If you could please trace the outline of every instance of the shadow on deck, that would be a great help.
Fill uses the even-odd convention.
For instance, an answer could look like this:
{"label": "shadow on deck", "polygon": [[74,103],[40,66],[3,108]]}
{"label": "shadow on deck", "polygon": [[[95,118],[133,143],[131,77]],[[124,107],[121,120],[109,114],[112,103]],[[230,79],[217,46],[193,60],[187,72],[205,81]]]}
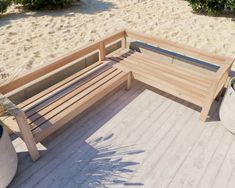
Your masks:
{"label": "shadow on deck", "polygon": [[[148,162],[147,158],[151,156],[146,150],[152,142],[157,145],[161,143],[148,141],[155,138],[153,136],[148,138],[148,135],[152,134],[157,131],[169,126],[184,126],[188,124],[198,122],[200,108],[175,97],[153,88],[139,82],[135,82],[131,90],[127,92],[123,89],[117,89],[94,107],[89,109],[43,142],[42,145],[38,144],[42,157],[36,162],[31,161],[27,152],[24,143],[17,137],[13,142],[18,153],[19,161],[19,165],[17,174],[10,187],[25,187],[90,187],[134,186],[138,187],[141,186],[145,187],[145,182],[141,179],[132,179],[142,165],[143,161]],[[213,115],[209,122],[218,121],[217,101],[213,111]],[[163,117],[167,119],[166,114],[171,118],[177,118],[172,124],[170,119],[163,121]],[[192,122],[185,122],[180,120],[187,117],[192,119]],[[182,117],[184,109],[188,109],[188,112]],[[194,112],[194,116],[188,115]],[[196,127],[202,127],[197,123]],[[142,140],[146,142],[146,144],[142,144]],[[167,109],[161,111],[163,107]],[[158,128],[159,126],[159,130],[153,130]],[[158,155],[158,151],[154,155]],[[183,128],[178,129],[183,131]]]}

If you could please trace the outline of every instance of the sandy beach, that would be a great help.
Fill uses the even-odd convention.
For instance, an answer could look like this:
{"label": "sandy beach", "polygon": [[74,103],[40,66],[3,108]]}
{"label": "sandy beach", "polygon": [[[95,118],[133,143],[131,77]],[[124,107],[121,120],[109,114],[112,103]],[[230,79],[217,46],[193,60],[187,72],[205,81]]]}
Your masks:
{"label": "sandy beach", "polygon": [[31,12],[22,12],[13,7],[5,14],[0,17],[0,84],[20,76],[28,71],[44,65],[54,58],[64,54],[85,44],[93,41],[122,28],[129,28],[136,31],[153,35],[162,38],[168,39],[219,54],[235,57],[235,19],[223,17],[210,17],[193,13],[191,8],[186,1],[180,0],[116,0],[84,0],[81,3],[65,10]]}

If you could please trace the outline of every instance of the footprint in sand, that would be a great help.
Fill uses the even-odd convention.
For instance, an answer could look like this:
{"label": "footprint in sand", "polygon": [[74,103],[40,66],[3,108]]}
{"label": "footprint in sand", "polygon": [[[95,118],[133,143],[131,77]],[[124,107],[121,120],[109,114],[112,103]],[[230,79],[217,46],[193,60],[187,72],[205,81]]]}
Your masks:
{"label": "footprint in sand", "polygon": [[96,33],[98,32],[95,30],[92,30],[89,32],[93,34]]}
{"label": "footprint in sand", "polygon": [[9,33],[10,36],[13,36],[18,34],[18,31],[16,30],[10,30]]}
{"label": "footprint in sand", "polygon": [[173,31],[170,35],[172,36],[170,37],[174,37],[178,35],[179,33],[180,32],[176,31],[174,33]]}
{"label": "footprint in sand", "polygon": [[36,56],[34,57],[40,57],[40,51],[36,51],[32,53]]}
{"label": "footprint in sand", "polygon": [[7,27],[6,25],[6,29],[8,29],[12,28],[12,25],[8,25]]}
{"label": "footprint in sand", "polygon": [[54,31],[49,31],[48,34],[54,34],[56,32]]}
{"label": "footprint in sand", "polygon": [[10,74],[8,73],[1,73],[0,76],[1,79],[6,79],[10,77]]}
{"label": "footprint in sand", "polygon": [[33,60],[31,58],[26,64],[26,68],[27,70],[31,69],[33,64]]}
{"label": "footprint in sand", "polygon": [[82,37],[86,36],[85,35],[85,32],[83,32],[79,35]]}

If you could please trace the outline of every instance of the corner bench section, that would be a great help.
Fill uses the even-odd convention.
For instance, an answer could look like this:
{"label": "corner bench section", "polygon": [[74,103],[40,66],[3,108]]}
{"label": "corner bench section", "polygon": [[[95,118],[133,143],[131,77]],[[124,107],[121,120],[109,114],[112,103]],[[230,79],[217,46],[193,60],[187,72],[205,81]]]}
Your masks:
{"label": "corner bench section", "polygon": [[122,70],[131,71],[134,79],[138,80],[166,92],[171,94],[198,106],[202,107],[201,116],[200,120],[204,121],[206,120],[211,106],[214,100],[223,88],[228,77],[230,64],[228,64],[225,70],[223,66],[216,71],[215,72],[201,67],[197,67],[194,65],[187,64],[187,66],[183,66],[183,64],[168,62],[162,62],[147,54],[144,54],[136,51],[124,49],[109,56],[109,60],[116,62],[115,66]]}
{"label": "corner bench section", "polygon": [[[161,51],[160,54],[166,57],[168,65],[173,64],[178,65],[176,69],[180,69],[183,62],[191,71],[193,75],[197,75],[197,72],[200,72],[210,77],[211,83],[209,86],[206,86],[206,95],[202,97],[203,101],[199,98],[198,102],[191,99],[187,100],[201,107],[202,107],[200,118],[203,122],[207,119],[210,108],[215,98],[219,95],[226,84],[230,73],[231,67],[234,61],[234,58],[217,55],[213,53],[203,51],[189,46],[178,44],[174,42],[169,41],[155,37],[144,35],[126,29],[126,37],[133,39],[136,41],[140,41],[146,44],[151,45],[159,49],[156,51]],[[182,83],[182,85],[176,88],[181,90],[180,92],[175,90],[175,81],[170,83],[171,92],[169,87],[165,87],[163,82],[163,84],[155,85],[157,81],[162,81],[163,76],[160,80],[159,79],[151,80],[151,83],[148,81],[147,85],[152,83],[154,87],[158,87],[164,91],[168,92],[173,95],[177,96],[180,98],[184,99],[182,92],[182,88],[185,92],[186,90],[193,91],[188,95],[184,97],[191,98],[192,96],[191,94],[194,90],[192,85],[188,87]],[[207,67],[209,63],[213,69],[216,68],[216,71],[210,71],[203,66],[194,66],[196,62],[189,63],[192,59],[197,60],[197,62],[203,62]],[[154,61],[158,61],[164,64],[154,55],[152,54],[148,56]],[[185,77],[185,81],[187,81],[189,77]],[[207,79],[204,79],[203,82],[207,82]],[[175,70],[172,72],[176,72]],[[187,88],[183,87],[186,86]],[[171,51],[171,53],[168,52]],[[158,67],[155,68],[158,69]]]}
{"label": "corner bench section", "polygon": [[202,106],[203,104],[203,100],[207,93],[207,89],[211,83],[211,79],[207,76],[203,76],[205,78],[199,77],[200,73],[194,74],[190,71],[186,72],[183,67],[176,67],[176,66],[152,60],[146,55],[140,53],[138,52],[128,51],[126,52],[118,52],[116,57],[112,57],[109,59],[116,61],[118,64],[116,66],[124,70],[128,70],[132,71],[134,78],[145,83],[169,93],[173,94],[173,95],[190,102]]}

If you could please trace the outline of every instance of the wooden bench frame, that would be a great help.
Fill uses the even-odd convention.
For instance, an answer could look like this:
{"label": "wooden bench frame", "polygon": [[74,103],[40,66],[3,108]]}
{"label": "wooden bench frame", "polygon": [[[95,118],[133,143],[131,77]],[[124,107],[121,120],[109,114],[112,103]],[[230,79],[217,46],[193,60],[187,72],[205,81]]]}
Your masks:
{"label": "wooden bench frame", "polygon": [[[28,87],[27,84],[33,82],[37,83],[37,79],[53,71],[63,67],[71,62],[88,55],[96,51],[100,52],[99,53],[99,61],[102,62],[106,59],[106,47],[112,43],[119,41],[121,41],[121,48],[123,49],[127,48],[127,38],[129,38],[160,47],[161,48],[170,50],[196,58],[212,63],[216,64],[220,66],[219,70],[216,72],[213,83],[209,89],[208,95],[203,105],[202,104],[201,121],[206,119],[211,106],[215,98],[220,92],[226,83],[234,59],[227,57],[219,56],[212,53],[205,52],[191,47],[185,46],[164,40],[149,36],[140,34],[132,31],[127,30],[123,30],[115,33],[98,41],[81,48],[70,53],[57,59],[51,63],[35,71],[33,71],[9,83],[0,86],[0,92],[5,99],[12,107],[9,111],[13,117],[15,116],[18,125],[23,138],[29,151],[30,155],[33,160],[37,160],[39,157],[39,153],[36,146],[36,142],[28,125],[24,112],[11,102],[7,97],[12,93],[17,92],[18,88],[23,88]],[[127,88],[129,88],[131,84],[131,74],[129,74],[127,81]],[[174,95],[176,93],[172,92],[170,94]],[[158,88],[163,90],[162,88]]]}

